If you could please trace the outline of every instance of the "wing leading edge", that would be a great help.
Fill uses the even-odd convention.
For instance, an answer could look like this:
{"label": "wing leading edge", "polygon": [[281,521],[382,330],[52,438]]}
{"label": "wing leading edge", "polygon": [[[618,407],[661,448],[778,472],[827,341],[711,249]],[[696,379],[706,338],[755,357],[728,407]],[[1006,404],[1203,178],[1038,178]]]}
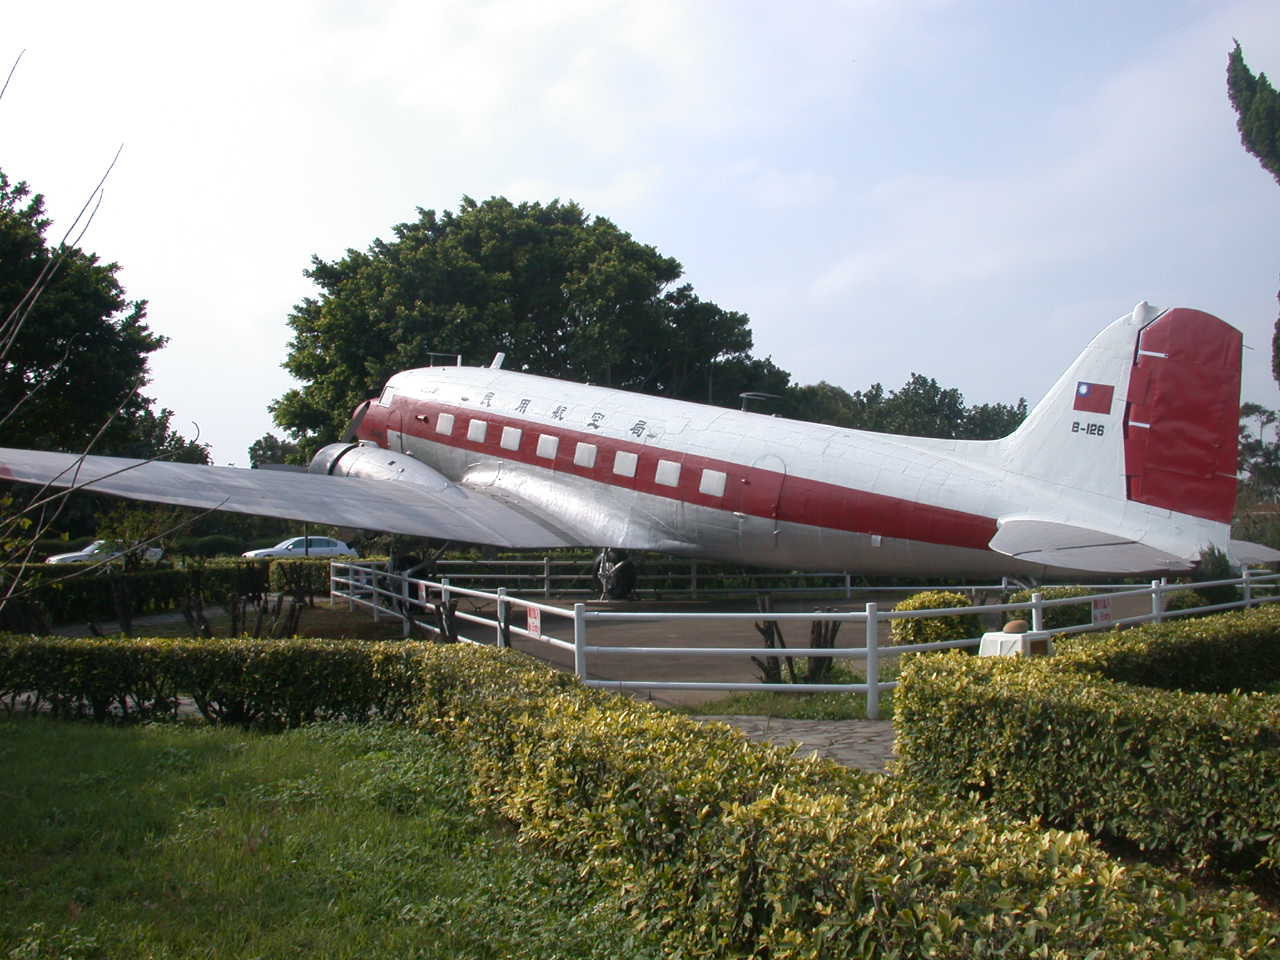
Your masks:
{"label": "wing leading edge", "polygon": [[515,548],[545,548],[581,545],[574,537],[539,515],[458,485],[439,475],[440,483],[429,489],[414,483],[290,472],[222,467],[0,448],[0,479],[65,488],[83,489],[133,499],[190,507],[205,508],[434,538]]}

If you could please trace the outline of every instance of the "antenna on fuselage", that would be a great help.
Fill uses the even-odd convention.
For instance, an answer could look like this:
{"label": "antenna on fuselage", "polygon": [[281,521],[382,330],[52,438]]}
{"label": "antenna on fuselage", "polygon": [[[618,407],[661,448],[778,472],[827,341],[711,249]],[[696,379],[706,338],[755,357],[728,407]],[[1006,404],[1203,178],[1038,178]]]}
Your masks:
{"label": "antenna on fuselage", "polygon": [[741,401],[741,411],[748,411],[749,400],[766,401],[783,399],[778,395],[765,392],[753,391],[739,393]]}

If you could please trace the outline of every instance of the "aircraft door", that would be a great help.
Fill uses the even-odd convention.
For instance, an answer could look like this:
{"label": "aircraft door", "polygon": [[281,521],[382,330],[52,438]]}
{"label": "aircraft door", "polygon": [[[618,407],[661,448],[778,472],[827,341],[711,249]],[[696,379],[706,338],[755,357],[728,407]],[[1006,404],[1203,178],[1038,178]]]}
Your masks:
{"label": "aircraft door", "polygon": [[777,550],[781,532],[780,506],[787,472],[785,463],[778,455],[770,453],[758,457],[740,480],[736,510],[739,520],[739,536],[741,547],[746,555]]}

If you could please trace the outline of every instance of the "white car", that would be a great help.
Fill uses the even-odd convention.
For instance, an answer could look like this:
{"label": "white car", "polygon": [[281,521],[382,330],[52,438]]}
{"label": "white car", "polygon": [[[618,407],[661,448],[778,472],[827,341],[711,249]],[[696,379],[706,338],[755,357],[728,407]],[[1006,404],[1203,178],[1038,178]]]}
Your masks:
{"label": "white car", "polygon": [[[53,564],[82,563],[96,562],[113,559],[122,555],[125,551],[118,548],[118,544],[114,541],[96,540],[81,550],[49,556],[44,563]],[[136,550],[142,550],[142,559],[148,563],[158,562],[163,555],[163,549],[157,546],[148,546],[144,548],[132,548]]]}
{"label": "white car", "polygon": [[247,551],[241,555],[246,558],[260,559],[267,558],[292,558],[356,556],[356,552],[345,543],[330,537],[314,536],[310,537],[295,537],[284,540],[273,547]]}

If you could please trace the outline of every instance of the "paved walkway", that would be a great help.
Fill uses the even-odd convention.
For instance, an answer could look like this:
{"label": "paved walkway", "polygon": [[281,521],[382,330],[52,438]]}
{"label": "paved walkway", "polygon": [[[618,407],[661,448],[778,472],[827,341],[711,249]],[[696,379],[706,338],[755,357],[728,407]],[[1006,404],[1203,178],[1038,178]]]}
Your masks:
{"label": "paved walkway", "polygon": [[734,716],[703,716],[696,719],[725,722],[740,730],[751,740],[781,744],[798,743],[803,754],[813,752],[847,766],[878,773],[886,773],[893,756],[894,731],[891,721],[850,720],[844,721],[802,720],[738,715]]}

